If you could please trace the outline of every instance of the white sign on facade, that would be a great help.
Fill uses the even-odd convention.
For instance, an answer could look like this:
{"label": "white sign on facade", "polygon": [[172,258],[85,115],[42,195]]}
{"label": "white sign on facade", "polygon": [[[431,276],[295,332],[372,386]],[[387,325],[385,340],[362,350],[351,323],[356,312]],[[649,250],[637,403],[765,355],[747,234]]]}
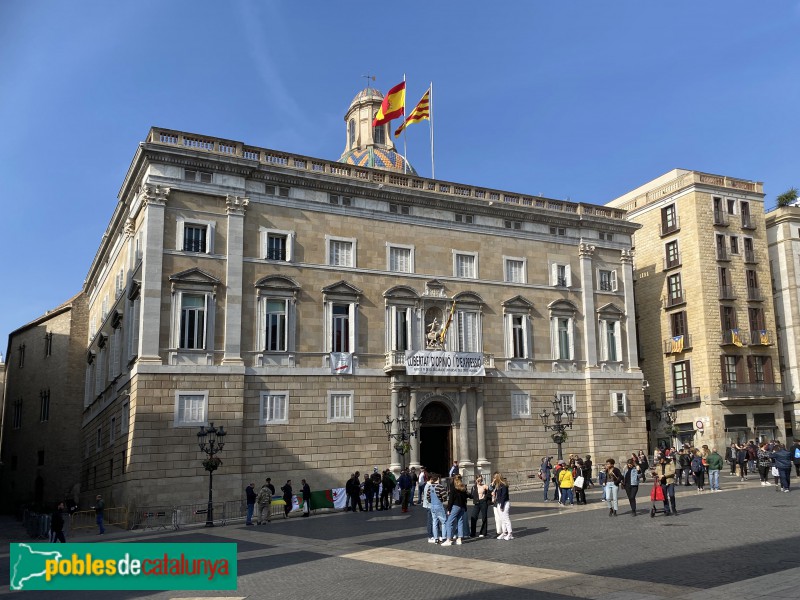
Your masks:
{"label": "white sign on facade", "polygon": [[457,376],[485,376],[483,353],[450,352],[442,351],[406,351],[405,358],[406,374],[411,375]]}
{"label": "white sign on facade", "polygon": [[353,364],[352,353],[332,352],[330,356],[331,373],[335,375],[346,375],[353,374]]}

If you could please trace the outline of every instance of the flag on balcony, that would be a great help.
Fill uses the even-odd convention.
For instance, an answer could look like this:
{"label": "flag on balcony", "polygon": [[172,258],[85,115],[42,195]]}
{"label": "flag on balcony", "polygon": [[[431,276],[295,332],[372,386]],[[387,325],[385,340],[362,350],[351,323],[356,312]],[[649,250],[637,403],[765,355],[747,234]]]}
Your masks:
{"label": "flag on balcony", "polygon": [[671,353],[682,353],[684,346],[684,336],[682,335],[672,337],[671,344]]}
{"label": "flag on balcony", "polygon": [[760,333],[760,343],[763,345],[769,345],[770,343],[769,337],[766,330],[761,330]]}
{"label": "flag on balcony", "polygon": [[743,346],[742,340],[738,328],[734,329],[731,329],[731,341],[735,346],[739,347]]}

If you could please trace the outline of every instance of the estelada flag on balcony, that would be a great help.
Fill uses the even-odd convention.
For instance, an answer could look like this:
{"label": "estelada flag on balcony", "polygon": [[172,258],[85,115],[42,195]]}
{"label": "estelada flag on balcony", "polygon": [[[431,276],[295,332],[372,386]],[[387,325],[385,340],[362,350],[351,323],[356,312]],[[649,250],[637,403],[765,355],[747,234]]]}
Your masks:
{"label": "estelada flag on balcony", "polygon": [[732,329],[731,332],[731,342],[738,347],[742,347],[743,345],[739,331],[739,329]]}
{"label": "estelada flag on balcony", "polygon": [[760,339],[760,343],[763,345],[768,345],[770,344],[769,337],[766,330],[760,330],[760,334],[759,335]]}
{"label": "estelada flag on balcony", "polygon": [[671,344],[671,353],[680,353],[683,351],[684,343],[684,335],[679,335],[681,336],[676,336],[672,337]]}
{"label": "estelada flag on balcony", "polygon": [[405,120],[395,132],[395,138],[409,125],[424,120],[430,120],[430,88],[429,88],[416,106],[406,118]]}
{"label": "estelada flag on balcony", "polygon": [[373,127],[375,127],[389,122],[404,115],[405,99],[405,93],[406,83],[404,81],[389,90],[382,103],[381,107],[373,121]]}

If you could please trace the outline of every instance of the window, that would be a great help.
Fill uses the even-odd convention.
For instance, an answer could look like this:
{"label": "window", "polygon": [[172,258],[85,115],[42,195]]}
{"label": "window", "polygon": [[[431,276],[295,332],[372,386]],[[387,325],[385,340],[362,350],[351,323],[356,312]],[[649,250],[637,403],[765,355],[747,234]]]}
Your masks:
{"label": "window", "polygon": [[691,396],[691,380],[689,362],[687,361],[680,361],[671,364],[674,396],[675,399],[685,398]]}
{"label": "window", "polygon": [[111,417],[110,422],[109,440],[112,444],[115,440],[116,436],[117,418],[115,417]]}
{"label": "window", "polygon": [[[532,357],[531,314],[533,305],[522,297],[518,296],[503,303],[504,311],[505,339],[505,356],[512,359],[528,359]],[[512,368],[521,368],[518,364]]]}
{"label": "window", "polygon": [[527,320],[524,315],[510,315],[511,332],[511,352],[510,356],[513,358],[527,358],[527,339],[526,330]]}
{"label": "window", "polygon": [[350,352],[350,314],[349,305],[337,304],[332,304],[332,330],[331,350],[334,352]]}
{"label": "window", "polygon": [[23,368],[25,359],[25,344],[21,344],[18,348],[18,352],[19,356],[18,359],[18,364],[19,368]]}
{"label": "window", "polygon": [[670,315],[671,332],[673,337],[686,335],[688,333],[686,313],[685,311],[678,311]]}
{"label": "window", "polygon": [[457,338],[457,351],[462,352],[480,352],[479,317],[478,312],[459,310],[456,314]]}
{"label": "window", "polygon": [[758,286],[757,271],[748,269],[746,272],[746,279],[748,290],[758,290]]}
{"label": "window", "polygon": [[350,196],[346,196],[334,194],[329,194],[329,203],[335,205],[343,206],[347,207],[351,206],[352,202],[352,198]]}
{"label": "window", "polygon": [[683,302],[684,298],[681,281],[681,275],[678,273],[667,278],[667,306],[672,306]]}
{"label": "window", "polygon": [[549,231],[551,235],[564,236],[566,236],[567,232],[566,233],[566,228],[562,227],[550,226]]}
{"label": "window", "polygon": [[734,389],[743,378],[739,377],[740,371],[740,356],[724,355],[721,357],[722,361],[722,379],[724,385],[725,383],[728,389]]}
{"label": "window", "polygon": [[530,397],[529,393],[520,393],[516,392],[512,394],[511,402],[512,418],[531,418]]}
{"label": "window", "polygon": [[213,253],[214,239],[215,223],[211,222],[194,220],[188,221],[181,217],[177,222],[177,249],[184,252],[203,253]]}
{"label": "window", "polygon": [[339,283],[323,288],[324,312],[323,319],[323,339],[325,343],[324,352],[356,352],[358,304],[362,291],[345,282]]}
{"label": "window", "polygon": [[267,391],[261,392],[260,403],[260,423],[263,425],[281,423],[288,423],[288,401],[289,395],[288,391],[272,392]]}
{"label": "window", "polygon": [[281,186],[276,186],[275,191],[275,195],[276,195],[283,198],[288,198],[290,194],[290,189],[289,187]]}
{"label": "window", "polygon": [[774,383],[774,377],[772,369],[771,356],[759,356],[753,355],[747,357],[747,363],[749,374],[749,380],[751,383],[766,384],[770,384]]}
{"label": "window", "polygon": [[40,422],[46,422],[49,420],[50,402],[50,389],[40,391]]}
{"label": "window", "polygon": [[599,235],[599,239],[602,240],[609,241],[613,241],[613,235],[612,233],[600,232]]}
{"label": "window", "polygon": [[186,169],[184,172],[184,180],[188,181],[204,183],[212,183],[212,173],[193,170]]}
{"label": "window", "polygon": [[731,236],[729,240],[730,246],[730,250],[731,254],[736,255],[740,254],[739,253],[739,248],[738,237],[736,236]]}
{"label": "window", "polygon": [[727,199],[727,212],[730,216],[735,214],[736,201],[733,199]]}
{"label": "window", "polygon": [[661,212],[661,235],[664,235],[678,231],[679,227],[679,223],[675,205],[673,204],[663,208]]}
{"label": "window", "polygon": [[45,454],[44,450],[39,450],[37,453],[37,466],[44,466],[45,462]]}
{"label": "window", "polygon": [[621,347],[620,322],[617,320],[600,320],[601,330],[601,340],[602,360],[610,362],[617,362],[621,360]]}
{"label": "window", "polygon": [[721,234],[716,234],[716,256],[717,260],[728,260],[729,258],[725,241],[725,236]]}
{"label": "window", "polygon": [[552,263],[550,271],[551,279],[550,285],[560,287],[569,287],[572,285],[571,278],[571,272],[570,265],[566,264],[560,264]]}
{"label": "window", "polygon": [[553,302],[549,306],[550,312],[551,350],[553,360],[573,360],[574,356],[574,321],[577,309],[573,303],[563,300]]}
{"label": "window", "polygon": [[411,349],[410,338],[411,340],[411,320],[413,308],[409,306],[390,306],[388,309],[388,316],[390,324],[389,335],[389,349],[396,351],[403,351]]}
{"label": "window", "polygon": [[206,345],[206,322],[207,300],[206,295],[200,294],[196,294],[180,293],[181,300],[178,348],[183,349],[205,349]]}
{"label": "window", "polygon": [[265,258],[269,260],[284,261],[291,261],[290,242],[292,238],[292,233],[288,232],[266,231],[266,245]]}
{"label": "window", "polygon": [[666,257],[665,268],[672,268],[680,265],[681,264],[679,251],[678,246],[678,242],[679,241],[675,240],[670,242],[665,245]]}
{"label": "window", "polygon": [[749,207],[749,202],[740,201],[741,223],[743,228],[749,229],[753,229]]}
{"label": "window", "polygon": [[177,391],[175,395],[174,420],[174,427],[194,427],[207,424],[208,391]]}
{"label": "window", "polygon": [[356,139],[356,124],[355,119],[350,119],[348,125],[349,141],[349,145],[351,148],[354,147]]}
{"label": "window", "polygon": [[124,273],[123,269],[120,269],[115,278],[115,297],[119,297],[124,290],[124,284],[125,282],[124,277]]}
{"label": "window", "polygon": [[745,262],[755,262],[755,258],[753,240],[754,239],[745,237],[743,238],[744,248],[744,258]]}
{"label": "window", "polygon": [[126,433],[129,431],[130,417],[130,405],[129,401],[125,401],[122,405],[120,427],[121,433]]}
{"label": "window", "polygon": [[383,145],[386,143],[385,138],[385,125],[380,125],[373,128],[373,140],[375,144],[379,145]]}
{"label": "window", "polygon": [[22,424],[22,412],[23,400],[20,398],[13,403],[13,410],[12,429],[20,429]]}
{"label": "window", "polygon": [[410,246],[388,245],[388,270],[393,272],[410,273],[414,273],[414,247]]}
{"label": "window", "polygon": [[473,279],[477,278],[477,253],[462,253],[454,251],[454,277],[469,278]]}
{"label": "window", "polygon": [[720,306],[721,329],[724,331],[728,331],[736,328],[737,326],[736,312],[734,307],[728,306]]}
{"label": "window", "polygon": [[601,270],[598,271],[598,284],[600,291],[605,291],[609,292],[613,291],[617,291],[617,278],[615,270]]}
{"label": "window", "polygon": [[611,399],[611,412],[614,414],[627,414],[627,400],[625,392],[614,391],[610,393]]}
{"label": "window", "polygon": [[748,308],[748,318],[751,331],[760,331],[765,329],[765,324],[764,313],[762,308]]}
{"label": "window", "polygon": [[522,223],[518,221],[504,220],[504,227],[507,229],[521,230],[522,228]]}
{"label": "window", "polygon": [[328,422],[353,422],[353,391],[345,391],[337,390],[328,392]]}
{"label": "window", "polygon": [[727,268],[721,267],[718,270],[719,294],[720,299],[734,299],[735,296],[732,285],[730,283],[730,276]]}
{"label": "window", "polygon": [[332,266],[347,267],[356,267],[355,253],[356,247],[356,239],[332,238],[326,235],[328,253],[327,260],[327,264]]}
{"label": "window", "polygon": [[288,327],[287,329],[288,300],[279,298],[264,298],[263,300],[265,307],[265,340],[264,351],[269,352],[285,352],[287,348]]}
{"label": "window", "polygon": [[459,223],[472,224],[474,220],[473,215],[467,214],[455,213],[454,218],[455,218],[455,222]]}
{"label": "window", "polygon": [[572,360],[571,318],[561,317],[556,320],[557,333],[556,358],[562,360]]}
{"label": "window", "polygon": [[96,431],[96,441],[95,448],[98,453],[102,450],[102,444],[103,446],[102,439],[102,427],[98,427]]}
{"label": "window", "polygon": [[505,282],[516,283],[526,283],[526,258],[515,258],[504,257],[504,267]]}
{"label": "window", "polygon": [[401,205],[390,203],[389,206],[389,212],[395,214],[410,215],[410,207],[405,205]]}
{"label": "window", "polygon": [[52,349],[53,333],[49,332],[44,335],[44,347],[45,357],[48,357],[52,355]]}
{"label": "window", "polygon": [[563,412],[571,412],[576,413],[576,400],[574,392],[560,392],[556,394],[561,404]]}
{"label": "window", "polygon": [[129,318],[130,326],[128,329],[128,358],[129,360],[137,356],[139,351],[139,330],[141,307],[141,301],[139,293],[135,297],[129,300]]}

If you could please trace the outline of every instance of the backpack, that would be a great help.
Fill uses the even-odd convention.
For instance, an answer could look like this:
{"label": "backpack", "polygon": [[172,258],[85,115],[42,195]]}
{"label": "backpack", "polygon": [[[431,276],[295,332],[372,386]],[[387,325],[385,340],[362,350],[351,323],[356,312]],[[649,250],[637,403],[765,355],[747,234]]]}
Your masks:
{"label": "backpack", "polygon": [[633,486],[638,486],[639,482],[639,473],[635,467],[634,468],[630,470],[630,485]]}
{"label": "backpack", "polygon": [[271,503],[271,491],[267,488],[262,488],[259,493],[257,499],[258,504],[263,505]]}
{"label": "backpack", "polygon": [[691,470],[694,472],[699,472],[704,469],[703,468],[702,459],[698,456],[694,458],[693,458],[691,462]]}
{"label": "backpack", "polygon": [[800,446],[796,447],[795,446],[794,455],[794,459],[796,460],[800,460]]}

